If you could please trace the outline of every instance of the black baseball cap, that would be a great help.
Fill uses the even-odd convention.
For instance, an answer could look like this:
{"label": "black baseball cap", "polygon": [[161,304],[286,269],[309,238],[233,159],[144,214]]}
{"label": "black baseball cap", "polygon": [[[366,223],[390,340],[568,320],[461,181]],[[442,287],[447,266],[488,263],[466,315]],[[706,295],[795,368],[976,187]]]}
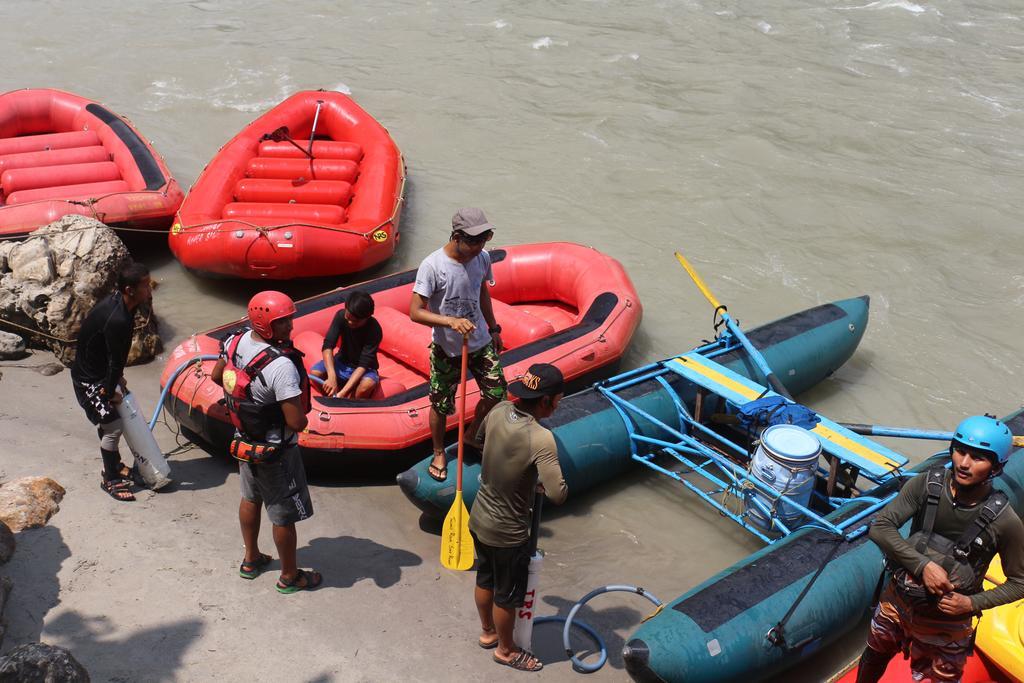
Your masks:
{"label": "black baseball cap", "polygon": [[527,372],[520,378],[509,385],[508,390],[514,396],[527,399],[545,396],[554,396],[564,391],[564,379],[560,370],[551,364],[543,363],[537,363],[530,366]]}

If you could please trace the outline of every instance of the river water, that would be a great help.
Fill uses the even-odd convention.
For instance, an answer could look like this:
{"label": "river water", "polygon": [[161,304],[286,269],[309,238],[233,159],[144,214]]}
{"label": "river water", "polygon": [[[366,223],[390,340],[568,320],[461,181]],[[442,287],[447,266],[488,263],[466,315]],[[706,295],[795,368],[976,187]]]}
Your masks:
{"label": "river water", "polygon": [[[477,2],[451,7],[447,3],[386,0],[371,2],[215,0],[65,3],[54,0],[5,0],[0,35],[5,64],[0,89],[52,86],[92,97],[131,119],[160,151],[183,186],[191,184],[216,150],[250,120],[296,90],[323,87],[348,92],[391,131],[407,159],[410,177],[399,251],[377,274],[411,267],[446,238],[451,214],[458,206],[479,205],[498,228],[495,244],[563,240],[587,243],[620,259],[631,274],[645,307],[644,321],[626,361],[627,367],[673,354],[712,334],[710,309],[671,254],[681,248],[736,317],[750,326],[829,300],[867,293],[872,297],[872,321],[855,359],[806,398],[811,404],[838,419],[948,429],[966,413],[1005,413],[1022,403],[1019,339],[1024,335],[1024,241],[1019,236],[1024,207],[1024,23],[1019,3],[1002,0],[910,2],[695,1]],[[710,548],[700,563],[649,550],[676,580],[658,585],[669,598],[750,552],[757,545],[673,489],[640,477],[577,510],[575,517],[612,517],[635,537],[649,519],[661,527],[686,527],[687,544]],[[156,297],[168,344],[236,316],[255,288],[249,283],[202,281],[184,272],[159,243],[144,253],[163,285]],[[353,280],[282,285],[302,296]],[[930,447],[911,445],[915,459]],[[644,583],[644,576],[608,577]]]}

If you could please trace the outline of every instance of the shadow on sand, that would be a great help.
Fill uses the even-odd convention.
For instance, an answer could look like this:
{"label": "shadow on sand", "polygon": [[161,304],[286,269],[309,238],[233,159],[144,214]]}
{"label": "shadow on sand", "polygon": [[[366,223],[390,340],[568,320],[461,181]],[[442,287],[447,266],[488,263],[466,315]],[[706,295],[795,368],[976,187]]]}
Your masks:
{"label": "shadow on sand", "polygon": [[323,573],[324,579],[323,588],[347,588],[364,579],[371,579],[378,587],[387,588],[400,582],[403,567],[419,566],[423,561],[421,557],[409,551],[385,546],[368,539],[348,536],[311,539],[307,546],[299,549],[299,556],[303,565],[311,565]]}
{"label": "shadow on sand", "polygon": [[[64,562],[73,557],[58,528],[47,526],[20,532],[17,536],[18,549],[4,572],[13,579],[14,588],[5,612],[8,627],[3,650],[7,652],[21,644],[40,641],[45,623],[46,640],[70,649],[95,680],[122,681],[138,681],[144,671],[146,680],[175,680],[182,665],[184,653],[201,633],[203,624],[197,619],[188,619],[157,628],[134,629],[127,635],[116,634],[121,627],[104,614],[92,616],[69,610],[52,619],[46,620],[47,613],[60,603],[60,584],[58,574]],[[89,570],[89,564],[80,562],[79,566]]]}

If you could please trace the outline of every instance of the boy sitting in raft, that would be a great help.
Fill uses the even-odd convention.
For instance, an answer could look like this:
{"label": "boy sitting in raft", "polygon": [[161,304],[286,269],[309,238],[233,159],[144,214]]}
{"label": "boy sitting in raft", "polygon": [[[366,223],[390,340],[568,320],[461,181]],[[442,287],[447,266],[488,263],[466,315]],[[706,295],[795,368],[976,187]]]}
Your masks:
{"label": "boy sitting in raft", "polygon": [[381,326],[373,316],[375,306],[372,297],[364,290],[353,290],[347,298],[345,308],[335,314],[324,340],[322,349],[323,359],[311,368],[310,375],[324,380],[321,388],[324,395],[345,398],[366,399],[372,395],[379,381],[377,352],[383,336]]}

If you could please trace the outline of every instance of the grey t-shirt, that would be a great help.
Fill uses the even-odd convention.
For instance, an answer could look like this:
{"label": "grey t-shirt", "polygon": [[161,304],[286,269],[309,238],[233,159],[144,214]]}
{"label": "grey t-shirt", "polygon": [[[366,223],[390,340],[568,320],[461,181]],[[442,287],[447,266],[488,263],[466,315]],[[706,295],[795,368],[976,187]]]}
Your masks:
{"label": "grey t-shirt", "polygon": [[[469,351],[474,352],[486,346],[491,340],[487,323],[480,310],[480,292],[484,279],[493,282],[490,256],[485,250],[468,263],[464,265],[449,257],[442,247],[426,257],[419,266],[413,292],[427,298],[429,309],[438,314],[470,320],[476,327],[469,339]],[[434,326],[433,331],[433,340],[450,358],[461,355],[462,335],[446,327]]]}
{"label": "grey t-shirt", "polygon": [[[250,392],[254,401],[262,405],[281,402],[300,395],[302,393],[298,371],[292,361],[284,357],[280,357],[270,362],[262,371],[265,383],[257,377],[250,383]],[[271,345],[267,342],[254,340],[252,331],[244,331],[241,335],[233,361],[236,367],[243,368],[261,351]],[[275,441],[277,436],[283,442],[293,441],[294,433],[286,427],[282,435],[268,433],[266,441]]]}

